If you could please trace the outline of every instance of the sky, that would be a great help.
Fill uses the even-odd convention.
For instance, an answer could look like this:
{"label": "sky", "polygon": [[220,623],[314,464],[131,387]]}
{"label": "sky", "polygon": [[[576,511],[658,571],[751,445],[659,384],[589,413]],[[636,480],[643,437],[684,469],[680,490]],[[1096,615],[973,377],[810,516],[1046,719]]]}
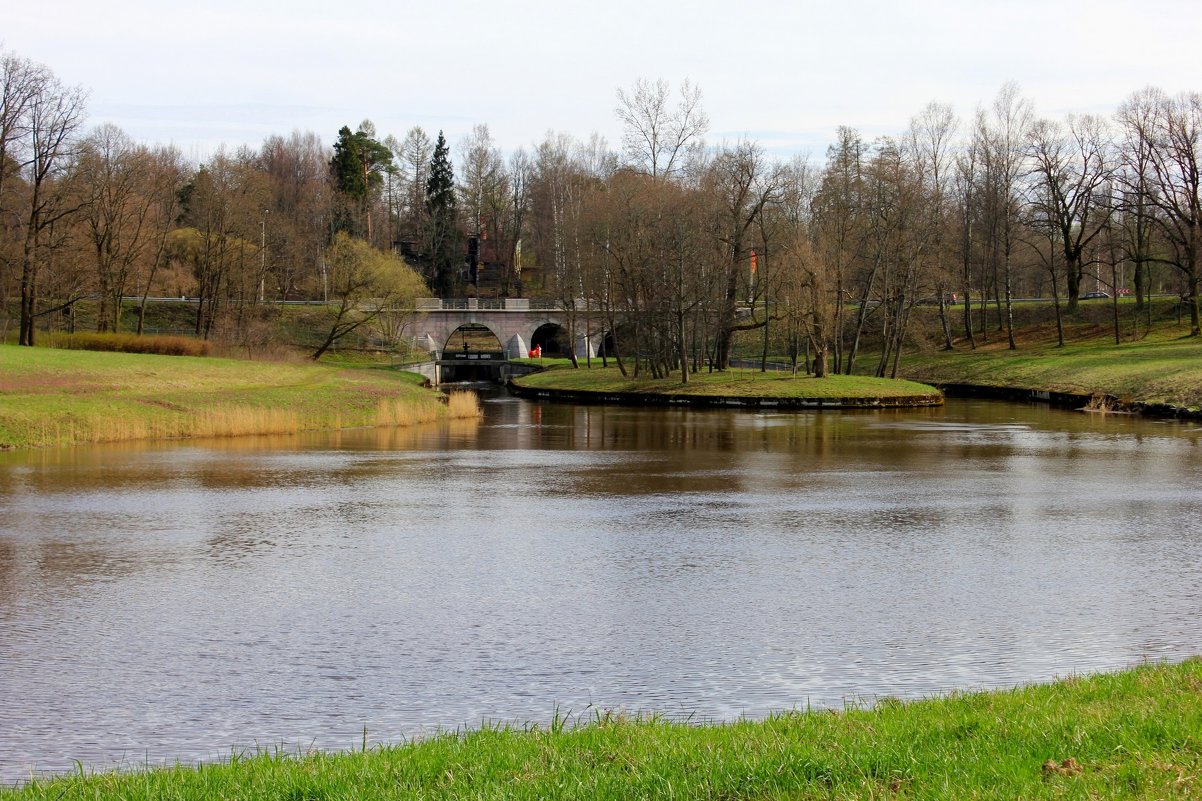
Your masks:
{"label": "sky", "polygon": [[1202,3],[1192,0],[862,0],[853,3],[761,0],[559,0],[426,0],[213,0],[188,4],[150,0],[57,0],[52,4],[10,4],[0,20],[0,49],[43,63],[65,83],[89,89],[88,123],[112,122],[142,142],[174,145],[199,162],[221,147],[259,146],[268,135],[313,130],[332,145],[339,128],[372,119],[379,137],[402,137],[415,124],[456,143],[482,122],[505,152],[539,143],[550,130],[586,139],[595,132],[620,148],[616,93],[641,78],[699,85],[711,124],[707,142],[751,138],[782,158],[799,152],[821,161],[838,125],[855,127],[867,138],[898,134],[931,100],[949,104],[964,119],[991,102],[1005,82],[1015,81],[1040,116],[1110,112],[1131,92],[1152,84],[1172,93],[1202,90]]}

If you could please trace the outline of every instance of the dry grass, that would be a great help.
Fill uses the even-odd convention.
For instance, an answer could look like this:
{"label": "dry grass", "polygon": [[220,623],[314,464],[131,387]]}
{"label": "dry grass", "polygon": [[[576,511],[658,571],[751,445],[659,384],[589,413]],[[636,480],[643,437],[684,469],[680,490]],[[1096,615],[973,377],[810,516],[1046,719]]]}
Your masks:
{"label": "dry grass", "polygon": [[455,391],[448,395],[445,408],[433,401],[415,404],[412,400],[382,399],[377,404],[375,418],[375,427],[404,427],[433,422],[442,417],[452,420],[479,419],[483,414],[476,394],[469,391]]}
{"label": "dry grass", "polygon": [[178,356],[209,356],[212,352],[212,344],[207,341],[181,336],[141,336],[123,333],[77,333],[51,335],[50,342],[52,347],[64,349],[151,354]]}
{"label": "dry grass", "polygon": [[477,419],[483,416],[483,412],[476,394],[469,391],[453,391],[448,396],[448,416],[452,419]]}
{"label": "dry grass", "polygon": [[433,401],[418,404],[406,399],[385,398],[379,401],[376,408],[375,421],[375,427],[406,427],[435,421],[438,417],[439,408],[437,403]]}
{"label": "dry grass", "polygon": [[249,407],[214,407],[200,411],[195,415],[190,426],[190,436],[199,437],[223,437],[253,435],[294,434],[305,428],[299,414],[292,410]]}
{"label": "dry grass", "polygon": [[[139,417],[127,415],[78,417],[49,417],[31,425],[31,439],[40,444],[103,443],[137,440],[197,437],[210,438],[275,434],[292,434],[316,426],[306,425],[298,413],[291,410],[230,406],[218,406],[192,412],[159,417]],[[336,414],[331,427],[336,427]]]}

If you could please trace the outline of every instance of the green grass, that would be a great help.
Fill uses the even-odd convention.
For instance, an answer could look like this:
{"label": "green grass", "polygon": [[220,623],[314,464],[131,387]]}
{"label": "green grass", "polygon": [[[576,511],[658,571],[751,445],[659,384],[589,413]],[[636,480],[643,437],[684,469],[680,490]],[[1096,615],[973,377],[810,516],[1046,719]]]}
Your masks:
{"label": "green grass", "polygon": [[223,763],[119,773],[84,774],[34,782],[0,795],[6,801],[42,799],[306,799],[669,799],[1132,799],[1197,798],[1202,791],[1202,661],[1195,659],[1176,665],[1158,665],[1007,691],[972,693],[907,703],[885,700],[874,708],[780,714],[769,719],[717,725],[694,725],[599,714],[584,726],[516,729],[490,728],[350,753],[261,753],[237,756]]}
{"label": "green grass", "polygon": [[601,368],[598,364],[591,368],[572,369],[569,364],[554,364],[545,371],[515,379],[515,383],[522,387],[580,392],[649,394],[700,397],[749,397],[827,399],[862,397],[890,398],[937,394],[932,387],[911,381],[886,379],[858,375],[852,376],[834,375],[819,379],[801,374],[794,376],[789,373],[735,368],[719,372],[701,372],[690,375],[688,384],[682,384],[678,375],[663,379],[644,377],[637,379],[623,377],[617,367]]}
{"label": "green grass", "polygon": [[1015,352],[1007,349],[1003,339],[970,351],[960,342],[954,352],[931,351],[907,355],[902,361],[903,372],[913,379],[937,384],[958,383],[1046,390],[1084,394],[1105,393],[1129,402],[1160,403],[1195,409],[1202,407],[1202,340],[1182,335],[1182,329],[1166,327],[1140,340],[1114,344],[1112,336],[1103,330],[1078,336],[1059,348],[1046,329],[1025,329]]}
{"label": "green grass", "polygon": [[[21,448],[154,438],[274,433],[371,425],[381,422],[381,409],[387,405],[390,421],[432,419],[443,414],[437,393],[421,388],[422,377],[397,371],[348,369],[324,364],[280,363],[194,357],[80,351],[0,346],[0,448]],[[398,407],[413,412],[397,416]]]}

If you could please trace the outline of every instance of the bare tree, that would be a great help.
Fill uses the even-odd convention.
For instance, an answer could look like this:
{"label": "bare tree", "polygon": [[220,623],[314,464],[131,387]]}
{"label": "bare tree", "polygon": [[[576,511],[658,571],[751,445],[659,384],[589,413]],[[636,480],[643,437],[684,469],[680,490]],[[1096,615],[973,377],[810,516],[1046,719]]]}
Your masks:
{"label": "bare tree", "polygon": [[[476,238],[478,253],[492,255],[494,268],[499,266],[498,291],[507,295],[513,263],[497,263],[507,255],[507,241],[517,240],[510,228],[513,210],[509,176],[499,148],[494,145],[487,125],[480,124],[474,127],[472,133],[461,145],[462,162],[461,181],[459,185],[460,207],[464,212],[468,229],[468,236]],[[479,270],[472,278],[479,290],[486,275]]]}
{"label": "bare tree", "polygon": [[990,236],[990,259],[995,271],[1000,267],[1004,296],[1004,324],[1010,349],[1016,349],[1013,319],[1013,298],[1015,246],[1019,240],[1018,221],[1020,178],[1024,173],[1026,136],[1031,123],[1032,111],[1030,102],[1020,96],[1018,85],[1011,82],[1003,86],[993,103],[991,115],[979,114],[977,135],[983,144],[985,191],[984,199],[988,210],[988,229]]}
{"label": "bare tree", "polygon": [[47,74],[42,77],[37,91],[28,99],[19,126],[23,128],[23,146],[16,157],[19,172],[26,185],[26,199],[22,213],[19,344],[30,346],[34,344],[34,321],[39,312],[37,308],[39,271],[55,241],[48,236],[52,228],[80,207],[70,196],[65,177],[75,152],[75,136],[83,124],[86,93],[81,88],[64,86],[57,78]]}
{"label": "bare tree", "polygon": [[700,89],[686,80],[680,87],[679,100],[672,106],[670,98],[670,85],[663,78],[653,83],[640,78],[629,92],[619,89],[617,95],[619,103],[616,113],[624,128],[623,143],[632,165],[654,178],[673,176],[682,170],[690,147],[698,142],[709,129],[709,120],[702,106]]}
{"label": "bare tree", "polygon": [[[754,316],[754,303],[761,288],[750,268],[764,250],[759,225],[766,207],[780,201],[782,176],[779,166],[769,161],[758,143],[744,140],[732,146],[723,147],[713,158],[704,176],[702,189],[708,196],[712,210],[714,251],[722,272],[720,295],[716,298],[717,326],[714,349],[716,366],[721,370],[729,366],[735,332],[757,329],[766,324],[766,309],[760,317]],[[738,305],[746,301],[753,301],[753,316],[744,320],[738,319]]]}
{"label": "bare tree", "polygon": [[470,235],[479,235],[482,229],[482,219],[493,195],[498,194],[504,179],[504,163],[499,149],[494,144],[487,124],[478,124],[473,127],[471,134],[461,142],[460,149],[461,161],[459,189],[460,197],[460,206],[464,213]]}
{"label": "bare tree", "polygon": [[1029,176],[1034,184],[1034,201],[1039,211],[1038,220],[1057,229],[1057,240],[1063,250],[1069,313],[1076,310],[1084,266],[1084,253],[1109,224],[1114,206],[1110,191],[1114,168],[1109,138],[1104,120],[1094,116],[1069,116],[1067,128],[1048,120],[1040,120],[1031,125],[1027,151],[1031,163]]}
{"label": "bare tree", "polygon": [[958,209],[960,273],[964,331],[971,348],[976,349],[972,312],[974,280],[973,268],[976,261],[978,198],[977,176],[980,169],[982,142],[974,135],[968,139],[956,157],[953,183]]}
{"label": "bare tree", "polygon": [[28,147],[29,125],[28,112],[33,102],[54,78],[47,68],[8,52],[0,52],[0,232],[11,232],[18,227],[18,199],[11,194],[15,189],[12,181],[21,179],[20,168]]}
{"label": "bare tree", "polygon": [[1171,99],[1154,90],[1144,101],[1149,101],[1147,113],[1140,113],[1139,102],[1134,98],[1120,110],[1120,121],[1128,130],[1127,138],[1145,143],[1152,191],[1146,195],[1155,212],[1153,218],[1172,251],[1161,259],[1179,269],[1186,284],[1185,300],[1190,312],[1191,336],[1202,336],[1202,323],[1199,312],[1199,283],[1202,266],[1202,128],[1202,93],[1185,93]]}
{"label": "bare tree", "polygon": [[188,227],[173,233],[171,247],[174,258],[191,266],[196,281],[197,311],[195,319],[195,335],[207,339],[212,335],[225,307],[233,306],[234,335],[244,337],[250,307],[258,303],[265,262],[261,257],[263,213],[269,198],[267,176],[255,167],[255,154],[243,150],[231,156],[220,151],[200,168],[182,191],[182,222]]}
{"label": "bare tree", "polygon": [[157,271],[167,262],[167,243],[170,232],[175,228],[180,211],[180,194],[186,180],[187,172],[182,155],[176,147],[156,147],[149,155],[150,165],[145,191],[151,201],[150,226],[151,243],[143,272],[138,313],[137,332],[140,336],[144,331],[148,298],[154,285]]}
{"label": "bare tree", "polygon": [[[781,168],[781,201],[774,205],[772,216],[780,230],[780,244],[776,247],[774,291],[780,318],[783,322],[787,349],[794,376],[798,371],[798,358],[805,347],[804,370],[810,372],[810,353],[830,353],[830,328],[819,324],[816,328],[815,307],[812,302],[818,296],[813,291],[812,271],[817,265],[812,249],[812,205],[817,175],[804,157],[798,156]],[[828,362],[824,354],[821,365],[824,377]],[[833,291],[828,298],[833,309]]]}
{"label": "bare tree", "polygon": [[24,221],[21,209],[25,202],[21,168],[28,144],[28,113],[31,105],[53,77],[47,68],[8,52],[0,52],[0,341],[7,326],[8,302],[8,290],[10,282],[20,269]]}
{"label": "bare tree", "polygon": [[82,216],[94,254],[100,301],[97,324],[99,331],[119,331],[121,304],[134,270],[153,240],[152,215],[157,200],[150,186],[152,165],[149,150],[135,143],[124,131],[112,124],[104,124],[93,131],[82,143],[73,176],[87,201],[82,211]]}
{"label": "bare tree", "polygon": [[[509,165],[507,224],[508,236],[505,242],[507,256],[501,278],[501,294],[507,298],[517,287],[520,295],[520,253],[521,243],[526,227],[526,217],[530,207],[530,196],[531,184],[534,173],[534,165],[528,153],[520,147],[510,156]],[[575,355],[574,349],[572,355],[574,361]]]}
{"label": "bare tree", "polygon": [[[854,287],[853,274],[864,261],[867,241],[866,209],[870,205],[867,198],[865,174],[865,145],[857,130],[842,126],[836,132],[837,142],[828,148],[826,165],[813,202],[813,258],[823,262],[818,269],[824,280],[832,284],[833,321],[829,329],[833,351],[834,372],[849,371],[854,357],[854,345],[849,351],[844,342],[844,332],[847,327],[848,305]],[[870,271],[860,280],[859,303],[856,309],[855,330],[862,331],[869,305],[868,300],[875,274]],[[847,350],[846,369],[842,364]]]}
{"label": "bare tree", "polygon": [[929,202],[926,207],[927,214],[924,223],[932,237],[929,249],[932,265],[931,274],[944,340],[944,350],[950,350],[954,347],[947,307],[947,301],[951,289],[956,286],[956,278],[950,263],[948,232],[948,205],[953,167],[952,140],[959,124],[951,107],[931,101],[911,123],[907,138],[913,155],[918,178],[924,185]]}
{"label": "bare tree", "polygon": [[1116,170],[1118,224],[1123,233],[1124,253],[1134,266],[1133,278],[1137,308],[1147,312],[1150,324],[1150,268],[1154,258],[1153,249],[1156,207],[1151,200],[1156,189],[1153,155],[1152,128],[1162,96],[1158,89],[1146,88],[1133,94],[1121,104],[1116,114],[1120,135],[1118,146],[1119,166]]}
{"label": "bare tree", "polygon": [[406,134],[395,154],[399,170],[401,204],[400,215],[400,237],[404,242],[415,243],[421,240],[425,215],[426,189],[433,150],[433,142],[420,126],[413,126]]}
{"label": "bare tree", "polygon": [[329,153],[319,134],[296,131],[286,138],[277,136],[269,137],[260,150],[257,163],[267,180],[268,189],[264,207],[271,210],[270,221],[261,233],[266,241],[268,278],[280,298],[286,300],[300,296],[315,299],[322,299],[324,287],[321,257],[327,242],[333,215],[333,189],[329,175]]}

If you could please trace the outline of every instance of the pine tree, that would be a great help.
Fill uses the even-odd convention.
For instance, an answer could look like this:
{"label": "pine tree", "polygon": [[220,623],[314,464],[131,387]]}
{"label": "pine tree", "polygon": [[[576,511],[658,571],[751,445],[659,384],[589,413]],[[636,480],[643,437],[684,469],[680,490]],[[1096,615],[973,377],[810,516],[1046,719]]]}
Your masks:
{"label": "pine tree", "polygon": [[393,156],[389,148],[373,138],[374,127],[365,120],[354,134],[346,125],[341,128],[334,146],[334,154],[329,163],[335,186],[346,202],[335,220],[335,228],[372,240],[371,206],[383,183],[385,173],[392,169]]}

